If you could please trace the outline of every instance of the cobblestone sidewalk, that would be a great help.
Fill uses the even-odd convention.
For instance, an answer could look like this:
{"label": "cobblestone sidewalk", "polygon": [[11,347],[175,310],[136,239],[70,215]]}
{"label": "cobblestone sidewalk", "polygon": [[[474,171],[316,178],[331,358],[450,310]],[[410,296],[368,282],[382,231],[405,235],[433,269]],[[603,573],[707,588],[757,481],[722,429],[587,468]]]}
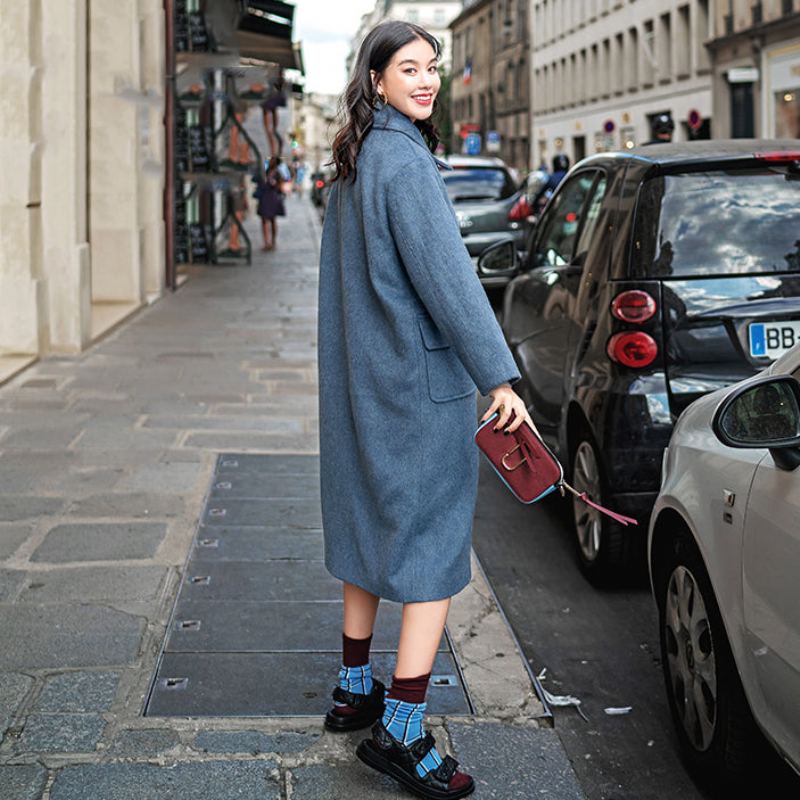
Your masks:
{"label": "cobblestone sidewalk", "polygon": [[[316,454],[317,446],[315,343],[318,223],[308,202],[291,196],[276,251],[256,256],[252,267],[204,268],[174,295],[166,297],[79,358],[47,358],[0,389],[0,797],[4,800],[148,800],[158,798],[396,798],[408,796],[355,761],[352,753],[363,732],[339,737],[325,732],[314,717],[164,718],[142,716],[146,695],[218,451]],[[449,625],[477,713],[472,717],[431,718],[434,735],[476,775],[479,798],[582,797],[554,731],[536,723],[542,709],[477,564],[474,582],[454,602]],[[499,793],[484,788],[501,777],[505,782]],[[257,245],[256,226],[248,223]]]}

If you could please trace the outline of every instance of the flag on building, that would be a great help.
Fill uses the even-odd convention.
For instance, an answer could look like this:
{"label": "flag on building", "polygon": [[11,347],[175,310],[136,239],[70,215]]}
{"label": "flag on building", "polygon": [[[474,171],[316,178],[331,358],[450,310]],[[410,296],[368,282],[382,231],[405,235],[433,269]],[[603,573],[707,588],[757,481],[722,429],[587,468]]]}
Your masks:
{"label": "flag on building", "polygon": [[472,75],[472,59],[470,58],[466,60],[463,72],[463,83],[468,85],[471,81]]}

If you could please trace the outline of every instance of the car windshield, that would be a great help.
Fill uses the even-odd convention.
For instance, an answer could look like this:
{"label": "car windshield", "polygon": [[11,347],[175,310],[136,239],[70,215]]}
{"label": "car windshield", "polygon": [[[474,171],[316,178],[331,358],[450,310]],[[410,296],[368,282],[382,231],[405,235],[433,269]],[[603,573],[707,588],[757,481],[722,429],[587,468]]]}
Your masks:
{"label": "car windshield", "polygon": [[661,176],[646,181],[641,187],[637,206],[632,257],[634,274],[653,277],[800,272],[800,175],[783,165],[748,169],[700,172]]}
{"label": "car windshield", "polygon": [[507,171],[501,168],[493,167],[456,167],[451,171],[443,172],[442,176],[445,182],[450,199],[454,203],[476,201],[493,201],[503,199],[512,195],[515,190],[513,180]]}

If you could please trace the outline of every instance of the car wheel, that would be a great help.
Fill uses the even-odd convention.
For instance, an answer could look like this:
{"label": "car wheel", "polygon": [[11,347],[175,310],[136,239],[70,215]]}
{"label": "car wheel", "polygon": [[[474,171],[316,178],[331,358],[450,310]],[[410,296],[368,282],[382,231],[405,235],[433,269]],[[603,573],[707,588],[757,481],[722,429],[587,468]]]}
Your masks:
{"label": "car wheel", "polygon": [[[572,501],[573,519],[579,562],[583,571],[593,582],[602,583],[616,579],[631,563],[631,536],[626,529],[595,509],[573,496]],[[607,492],[600,460],[595,447],[587,433],[579,438],[572,454],[571,465],[572,486],[580,492],[585,491],[591,499],[604,505]]]}
{"label": "car wheel", "polygon": [[745,696],[706,569],[693,542],[683,533],[669,551],[655,556],[654,570],[659,616],[662,667],[669,706],[683,756],[689,768],[702,783],[733,788],[746,779],[756,753],[760,751],[762,742]]}

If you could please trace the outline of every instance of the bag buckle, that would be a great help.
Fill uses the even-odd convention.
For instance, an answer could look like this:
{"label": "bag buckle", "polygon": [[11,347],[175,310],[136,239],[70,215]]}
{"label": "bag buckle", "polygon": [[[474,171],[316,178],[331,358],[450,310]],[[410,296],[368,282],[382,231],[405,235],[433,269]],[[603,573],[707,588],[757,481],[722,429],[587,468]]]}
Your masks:
{"label": "bag buckle", "polygon": [[519,462],[511,468],[506,462],[506,458],[512,454],[521,447],[519,442],[517,445],[509,451],[504,454],[501,459],[501,463],[508,471],[512,471],[516,469],[528,460],[526,456],[522,456]]}

